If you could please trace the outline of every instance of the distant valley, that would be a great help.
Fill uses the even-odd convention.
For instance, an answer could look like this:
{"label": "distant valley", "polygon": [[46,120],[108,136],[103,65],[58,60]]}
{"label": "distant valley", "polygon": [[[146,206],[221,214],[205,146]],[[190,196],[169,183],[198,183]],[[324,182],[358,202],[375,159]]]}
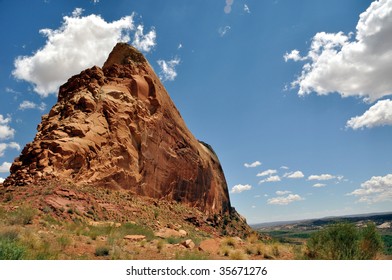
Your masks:
{"label": "distant valley", "polygon": [[297,244],[304,244],[311,234],[316,232],[331,224],[341,222],[354,224],[358,227],[363,227],[372,222],[376,225],[377,229],[381,235],[384,243],[384,254],[392,257],[392,212],[385,212],[383,213],[374,213],[354,215],[321,218],[317,219],[313,219],[292,221],[281,221],[255,224],[250,226],[259,232],[270,236],[274,239],[282,243]]}

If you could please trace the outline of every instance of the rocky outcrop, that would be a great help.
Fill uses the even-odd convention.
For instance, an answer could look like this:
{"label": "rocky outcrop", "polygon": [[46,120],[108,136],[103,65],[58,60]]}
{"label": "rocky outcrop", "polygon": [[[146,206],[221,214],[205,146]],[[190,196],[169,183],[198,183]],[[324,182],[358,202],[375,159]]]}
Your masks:
{"label": "rocky outcrop", "polygon": [[134,194],[161,199],[174,200],[200,209],[208,214],[218,214],[229,213],[231,209],[227,186],[223,172],[217,156],[209,145],[199,141],[191,134],[162,84],[142,54],[127,44],[119,43],[115,47],[102,68],[95,66],[71,78],[59,89],[58,100],[49,113],[43,116],[34,141],[26,146],[11,167],[11,175],[4,181],[4,186],[30,184],[41,180],[58,179],[81,185],[86,184],[100,187],[125,189]]}

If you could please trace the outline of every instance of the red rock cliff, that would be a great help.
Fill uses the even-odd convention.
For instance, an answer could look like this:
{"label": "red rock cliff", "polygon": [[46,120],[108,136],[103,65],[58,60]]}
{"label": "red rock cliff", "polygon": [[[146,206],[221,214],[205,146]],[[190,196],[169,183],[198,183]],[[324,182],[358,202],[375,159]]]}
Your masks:
{"label": "red rock cliff", "polygon": [[70,181],[77,184],[87,184],[102,187],[126,189],[135,194],[155,198],[179,201],[198,208],[209,214],[221,214],[230,212],[231,208],[226,181],[219,160],[210,146],[199,141],[191,134],[162,84],[143,55],[134,48],[124,43],[119,43],[115,47],[102,68],[94,66],[69,79],[67,83],[60,87],[57,102],[48,114],[43,116],[38,132],[33,142],[26,145],[20,157],[16,159],[11,168],[11,175],[4,181],[4,186],[15,185],[23,185],[53,178]]}

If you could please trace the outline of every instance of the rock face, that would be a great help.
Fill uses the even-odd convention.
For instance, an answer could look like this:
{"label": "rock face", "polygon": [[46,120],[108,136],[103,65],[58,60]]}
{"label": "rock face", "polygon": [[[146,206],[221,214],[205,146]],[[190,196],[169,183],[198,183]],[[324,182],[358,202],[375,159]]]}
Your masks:
{"label": "rock face", "polygon": [[101,187],[125,189],[134,194],[160,199],[174,200],[200,209],[208,214],[218,214],[229,213],[231,209],[227,186],[219,160],[210,146],[197,140],[187,128],[183,120],[160,81],[143,55],[134,48],[124,43],[119,43],[115,47],[102,68],[95,66],[71,78],[59,88],[58,100],[49,113],[43,116],[34,140],[26,146],[11,167],[11,175],[4,181],[4,186],[29,184],[42,180],[56,179]]}

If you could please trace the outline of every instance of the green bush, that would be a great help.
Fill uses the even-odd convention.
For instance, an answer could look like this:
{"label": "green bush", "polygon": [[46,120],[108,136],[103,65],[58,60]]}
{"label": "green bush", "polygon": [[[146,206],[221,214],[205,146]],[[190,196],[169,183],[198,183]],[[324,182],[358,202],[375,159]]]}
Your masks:
{"label": "green bush", "polygon": [[338,223],[326,227],[326,228],[316,233],[312,234],[307,243],[307,257],[311,259],[321,259],[344,260],[353,260],[374,259],[378,253],[382,250],[383,247],[381,238],[374,224],[369,224],[362,229],[357,229],[354,224],[344,223]]}
{"label": "green bush", "polygon": [[382,238],[384,245],[384,254],[388,255],[392,255],[392,235],[383,235]]}
{"label": "green bush", "polygon": [[98,247],[97,249],[96,247],[95,254],[97,256],[108,256],[109,254],[109,249],[106,247]]}
{"label": "green bush", "polygon": [[9,231],[2,233],[0,236],[0,260],[19,260],[23,258],[25,254],[25,248],[18,244],[17,241],[18,237],[18,233],[17,233],[13,231]]}
{"label": "green bush", "polygon": [[23,258],[25,251],[26,250],[22,247],[13,242],[9,243],[0,242],[0,260],[20,260]]}

